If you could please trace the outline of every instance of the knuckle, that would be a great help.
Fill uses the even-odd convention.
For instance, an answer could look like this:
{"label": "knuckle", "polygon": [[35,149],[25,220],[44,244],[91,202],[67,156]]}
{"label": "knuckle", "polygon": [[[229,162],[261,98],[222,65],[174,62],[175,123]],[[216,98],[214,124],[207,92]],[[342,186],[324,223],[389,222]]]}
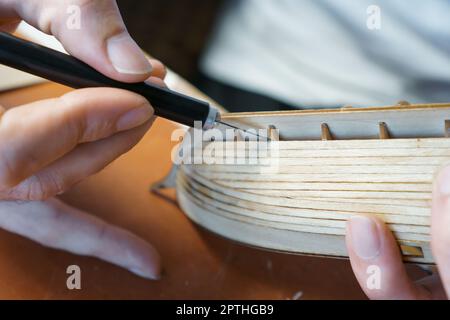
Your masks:
{"label": "knuckle", "polygon": [[61,133],[66,142],[72,146],[76,146],[82,140],[85,133],[87,129],[87,125],[88,121],[86,113],[83,108],[77,108],[77,110],[73,107],[77,105],[73,100],[72,95],[68,94],[62,96],[58,98],[55,102],[58,106],[60,113],[62,123],[64,123],[64,132]]}
{"label": "knuckle", "polygon": [[[117,4],[115,0],[76,0],[76,4],[80,7],[81,12],[94,12],[98,18],[97,22],[97,26],[99,26],[98,34],[102,35],[105,39],[122,33],[126,32],[126,28],[121,17]],[[100,16],[96,13],[101,13]]]}
{"label": "knuckle", "polygon": [[52,33],[52,29],[54,18],[54,17],[57,16],[56,12],[57,8],[52,8],[48,8],[42,9],[37,22],[38,26],[38,28],[44,32],[45,33]]}
{"label": "knuckle", "polygon": [[101,121],[91,114],[90,111],[85,104],[80,104],[79,98],[80,91],[79,91],[60,97],[57,103],[61,105],[61,115],[65,130],[63,134],[66,142],[74,147],[80,143],[90,142],[105,138],[116,132],[116,121],[115,117],[109,116],[102,116]]}
{"label": "knuckle", "polygon": [[61,10],[59,4],[53,0],[51,3],[45,3],[42,1],[29,1],[30,3],[28,4],[29,8],[28,11],[34,13],[31,16],[39,29],[45,33],[50,33],[54,32],[53,27],[54,29],[54,22],[59,19],[54,18],[61,16],[60,11]]}
{"label": "knuckle", "polygon": [[62,178],[58,175],[54,173],[43,173],[41,174],[37,174],[29,179],[27,182],[23,192],[22,191],[23,200],[36,201],[41,201],[46,200],[54,196],[62,193],[67,190],[67,188]]}
{"label": "knuckle", "polygon": [[103,121],[93,123],[92,125],[86,126],[79,139],[80,142],[89,142],[99,140],[107,137],[112,134],[116,131],[116,127],[115,122],[110,119],[103,119]]}

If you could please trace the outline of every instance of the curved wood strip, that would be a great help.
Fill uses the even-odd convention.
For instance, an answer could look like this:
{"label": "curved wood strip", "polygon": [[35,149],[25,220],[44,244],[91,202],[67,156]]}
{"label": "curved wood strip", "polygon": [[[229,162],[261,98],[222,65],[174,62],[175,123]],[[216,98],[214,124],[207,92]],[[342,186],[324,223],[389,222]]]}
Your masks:
{"label": "curved wood strip", "polygon": [[[419,248],[424,252],[424,257],[406,257],[407,261],[432,262],[433,258],[429,249],[430,233],[430,203],[433,178],[440,167],[450,159],[450,139],[438,138],[418,139],[321,141],[278,141],[279,152],[274,154],[280,157],[276,163],[270,156],[264,155],[252,162],[245,158],[254,148],[243,143],[242,153],[237,153],[230,143],[216,142],[207,144],[215,153],[205,153],[203,160],[217,162],[212,165],[182,166],[177,178],[178,194],[182,198],[180,202],[190,217],[198,223],[227,237],[253,245],[278,250],[342,256],[342,240],[345,233],[346,220],[353,214],[374,214],[386,221],[400,243]],[[246,160],[239,164],[227,165],[220,162],[222,156],[231,151],[238,155],[234,160]],[[321,245],[305,244],[290,244],[285,239],[298,237],[305,239],[317,239]],[[340,245],[331,250],[326,237],[338,237]],[[235,230],[225,229],[224,225],[233,225]],[[241,234],[242,230],[250,230],[248,234]],[[268,167],[274,163],[279,166]],[[265,237],[266,233],[273,236]]]}
{"label": "curved wood strip", "polygon": [[[263,225],[269,228],[274,228],[289,231],[293,231],[310,232],[322,234],[345,235],[345,228],[331,225],[332,221],[328,221],[328,225],[301,224],[303,223],[296,224],[291,221],[280,221],[271,219],[269,220],[259,212],[254,212],[247,215],[242,213],[242,209],[238,213],[234,207],[225,205],[219,202],[210,203],[203,197],[197,193],[195,195],[190,192],[188,187],[183,186],[184,189],[188,196],[199,205],[205,208],[211,213],[227,217],[228,218],[252,224]],[[390,225],[399,240],[412,241],[429,241],[429,231],[424,233],[416,233],[407,226],[394,225]],[[345,226],[345,221],[341,221],[341,225]],[[246,213],[251,212],[247,210]]]}
{"label": "curved wood strip", "polygon": [[[327,236],[339,236],[343,241],[344,229],[320,228],[308,228],[304,226],[300,226],[296,228],[298,230],[286,230],[286,224],[281,223],[267,224],[257,219],[245,219],[236,216],[225,211],[203,203],[190,194],[186,188],[177,188],[178,198],[182,207],[191,218],[198,223],[211,230],[228,238],[238,241],[244,235],[234,233],[246,228],[256,228],[263,227],[264,232],[260,235],[253,233],[245,234],[247,240],[242,242],[260,247],[291,252],[321,254],[338,255],[336,251],[328,254],[324,248],[315,252],[310,252],[304,243],[292,243],[289,245],[280,242],[284,235],[292,240],[295,234],[302,235],[306,233],[312,238],[316,238],[317,234],[326,237],[318,237],[319,241],[318,245],[330,245],[330,243],[323,242]],[[413,235],[406,233],[403,241],[413,242],[418,246],[426,248],[430,239],[428,235]],[[233,221],[235,225],[235,229],[230,229],[224,228],[224,224],[216,222],[225,220]],[[266,236],[275,231],[278,233],[278,238],[266,243]],[[189,210],[193,207],[197,208],[194,210]],[[423,259],[417,259],[417,261],[423,261]],[[205,221],[210,221],[210,223],[205,223]]]}
{"label": "curved wood strip", "polygon": [[278,207],[287,207],[301,209],[326,210],[334,210],[339,207],[339,211],[344,211],[350,213],[369,213],[390,214],[397,215],[418,216],[429,217],[430,213],[430,209],[428,208],[409,206],[396,206],[388,203],[382,204],[375,204],[371,205],[367,204],[349,203],[336,201],[322,202],[315,199],[311,200],[273,197],[267,197],[267,196],[251,194],[244,191],[237,192],[236,190],[222,186],[214,181],[211,181],[199,174],[195,174],[190,177],[191,182],[197,181],[204,186],[205,186],[212,192],[216,191],[236,198],[258,203],[277,206]]}

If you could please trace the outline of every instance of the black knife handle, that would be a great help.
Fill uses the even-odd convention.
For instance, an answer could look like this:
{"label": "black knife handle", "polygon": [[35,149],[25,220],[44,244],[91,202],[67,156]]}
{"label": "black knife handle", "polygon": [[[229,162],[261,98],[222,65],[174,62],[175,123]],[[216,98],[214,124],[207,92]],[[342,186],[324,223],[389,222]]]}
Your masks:
{"label": "black knife handle", "polygon": [[201,121],[204,128],[212,125],[218,115],[216,110],[206,102],[178,93],[168,89],[145,83],[124,83],[108,78],[88,65],[72,56],[16,37],[4,32],[0,32],[0,63],[19,70],[77,89],[92,87],[111,87],[123,89],[134,92],[143,96],[150,102],[154,109],[156,115],[188,126],[193,127],[195,121]]}

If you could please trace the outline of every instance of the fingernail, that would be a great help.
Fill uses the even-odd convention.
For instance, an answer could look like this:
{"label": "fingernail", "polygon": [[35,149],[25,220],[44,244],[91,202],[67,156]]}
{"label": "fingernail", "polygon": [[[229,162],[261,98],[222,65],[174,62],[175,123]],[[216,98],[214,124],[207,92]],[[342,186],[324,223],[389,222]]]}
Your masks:
{"label": "fingernail", "polygon": [[450,196],[450,167],[445,167],[439,174],[437,181],[438,185],[438,189],[441,195],[442,196],[446,196],[446,197]]}
{"label": "fingernail", "polygon": [[141,106],[130,111],[129,111],[120,117],[116,124],[117,131],[123,131],[131,129],[139,126],[143,124],[149,120],[153,115],[153,111],[149,104],[145,104]]}
{"label": "fingernail", "polygon": [[368,217],[362,216],[354,216],[349,221],[350,225],[351,239],[355,253],[363,260],[368,260],[376,258],[379,254],[381,245],[377,226],[374,220]]}
{"label": "fingernail", "polygon": [[110,60],[114,67],[119,73],[126,74],[146,74],[152,72],[152,67],[150,63],[134,40],[130,37],[128,33],[123,33],[107,39],[107,50]]}
{"label": "fingernail", "polygon": [[140,277],[147,279],[156,281],[161,279],[160,275],[154,275],[152,272],[139,269],[130,269],[130,273],[131,272],[139,276]]}

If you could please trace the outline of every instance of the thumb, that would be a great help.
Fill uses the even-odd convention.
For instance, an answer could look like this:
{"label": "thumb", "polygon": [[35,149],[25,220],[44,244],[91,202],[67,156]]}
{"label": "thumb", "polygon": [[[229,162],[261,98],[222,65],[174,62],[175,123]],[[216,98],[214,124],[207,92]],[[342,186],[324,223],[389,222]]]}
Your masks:
{"label": "thumb", "polygon": [[382,221],[375,217],[361,215],[353,217],[348,221],[347,226],[346,242],[352,268],[361,287],[366,294],[371,299],[400,299],[404,300],[419,299],[428,299],[432,298],[432,293],[426,290],[424,286],[417,285],[410,279],[405,269],[397,243],[392,233]]}
{"label": "thumb", "polygon": [[150,75],[152,67],[140,48],[128,33],[117,6],[115,0],[63,0],[29,0],[27,1],[14,1],[10,3],[21,18],[46,33],[54,35],[63,45],[67,52],[90,65],[100,72],[111,78],[125,82],[138,82],[146,80]]}

